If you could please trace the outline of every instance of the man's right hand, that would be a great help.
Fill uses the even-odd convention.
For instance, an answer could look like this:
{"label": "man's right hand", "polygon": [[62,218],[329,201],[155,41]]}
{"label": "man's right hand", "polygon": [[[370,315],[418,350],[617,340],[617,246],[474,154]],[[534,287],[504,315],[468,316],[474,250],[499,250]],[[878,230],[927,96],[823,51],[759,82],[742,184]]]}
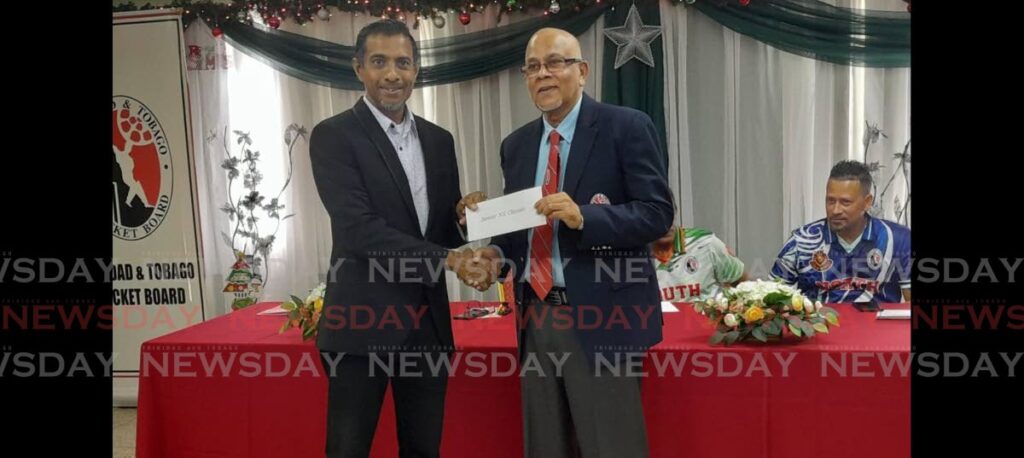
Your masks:
{"label": "man's right hand", "polygon": [[485,247],[474,250],[473,255],[470,261],[470,275],[469,280],[473,283],[466,283],[480,291],[485,291],[496,281],[500,271],[502,260],[497,250],[491,247]]}
{"label": "man's right hand", "polygon": [[459,224],[465,227],[466,221],[465,212],[467,208],[474,211],[477,209],[476,203],[485,201],[487,198],[486,194],[480,191],[476,191],[468,194],[459,201],[456,206],[456,212],[459,219]]}
{"label": "man's right hand", "polygon": [[450,270],[454,271],[462,282],[480,291],[486,291],[496,280],[500,270],[501,260],[497,251],[490,247],[473,250],[467,248],[460,251],[451,251],[447,263]]}

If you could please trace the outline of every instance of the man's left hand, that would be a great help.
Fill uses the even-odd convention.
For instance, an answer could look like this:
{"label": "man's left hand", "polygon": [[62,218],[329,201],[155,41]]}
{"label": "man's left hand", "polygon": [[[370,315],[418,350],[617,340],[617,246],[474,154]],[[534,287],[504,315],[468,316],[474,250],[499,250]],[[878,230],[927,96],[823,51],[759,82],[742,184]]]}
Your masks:
{"label": "man's left hand", "polygon": [[535,208],[539,214],[543,214],[550,219],[557,219],[571,229],[577,229],[581,227],[583,223],[583,218],[579,207],[566,192],[560,192],[543,197],[535,204]]}

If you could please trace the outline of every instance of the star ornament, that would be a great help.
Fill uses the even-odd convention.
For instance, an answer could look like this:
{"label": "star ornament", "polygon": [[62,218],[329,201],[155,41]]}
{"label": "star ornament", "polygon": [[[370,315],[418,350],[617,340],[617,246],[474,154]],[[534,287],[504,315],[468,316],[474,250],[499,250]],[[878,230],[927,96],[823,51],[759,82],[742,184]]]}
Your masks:
{"label": "star ornament", "polygon": [[661,26],[645,26],[642,22],[638,11],[634,3],[630,10],[623,26],[606,29],[604,32],[607,38],[611,40],[617,47],[616,58],[614,66],[616,70],[630,60],[634,58],[651,67],[655,66],[651,44],[661,33]]}

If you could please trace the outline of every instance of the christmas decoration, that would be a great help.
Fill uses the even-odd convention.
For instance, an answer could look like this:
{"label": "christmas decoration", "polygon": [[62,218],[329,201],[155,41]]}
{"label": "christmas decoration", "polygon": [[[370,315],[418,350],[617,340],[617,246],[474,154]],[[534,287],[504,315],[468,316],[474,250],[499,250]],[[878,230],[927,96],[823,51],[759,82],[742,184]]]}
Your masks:
{"label": "christmas decoration", "polygon": [[623,26],[606,29],[604,33],[612,42],[618,46],[614,68],[618,69],[627,62],[634,58],[651,67],[655,66],[653,54],[650,44],[661,34],[661,26],[646,26],[642,23],[636,6],[632,5]]}
{"label": "christmas decoration", "polygon": [[[232,265],[231,271],[228,275],[227,282],[222,292],[230,293],[232,298],[231,309],[238,310],[257,302],[262,284],[262,280],[258,275],[254,275],[246,256],[242,251],[236,251],[236,262]],[[253,258],[248,256],[250,262]]]}

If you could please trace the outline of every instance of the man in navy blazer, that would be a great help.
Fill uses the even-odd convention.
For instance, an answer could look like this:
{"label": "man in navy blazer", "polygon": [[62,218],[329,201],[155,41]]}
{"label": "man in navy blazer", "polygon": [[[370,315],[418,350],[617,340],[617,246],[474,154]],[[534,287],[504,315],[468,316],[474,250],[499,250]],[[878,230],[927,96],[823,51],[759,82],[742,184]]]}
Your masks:
{"label": "man in navy blazer", "polygon": [[[506,137],[500,148],[506,194],[541,185],[544,197],[534,207],[548,217],[549,225],[494,237],[491,246],[477,250],[475,259],[495,265],[500,261],[503,277],[514,267],[519,328],[520,359],[539,364],[543,372],[525,371],[522,381],[525,456],[546,458],[615,456],[636,458],[648,456],[639,379],[623,370],[623,359],[634,358],[662,340],[660,300],[656,274],[650,262],[649,243],[663,235],[673,223],[673,201],[667,181],[668,161],[650,117],[634,109],[599,103],[582,92],[589,69],[574,35],[559,29],[541,29],[530,40],[522,70],[534,103],[544,114]],[[486,197],[480,192],[465,196],[456,207],[460,215]],[[486,287],[488,279],[471,285]]]}

